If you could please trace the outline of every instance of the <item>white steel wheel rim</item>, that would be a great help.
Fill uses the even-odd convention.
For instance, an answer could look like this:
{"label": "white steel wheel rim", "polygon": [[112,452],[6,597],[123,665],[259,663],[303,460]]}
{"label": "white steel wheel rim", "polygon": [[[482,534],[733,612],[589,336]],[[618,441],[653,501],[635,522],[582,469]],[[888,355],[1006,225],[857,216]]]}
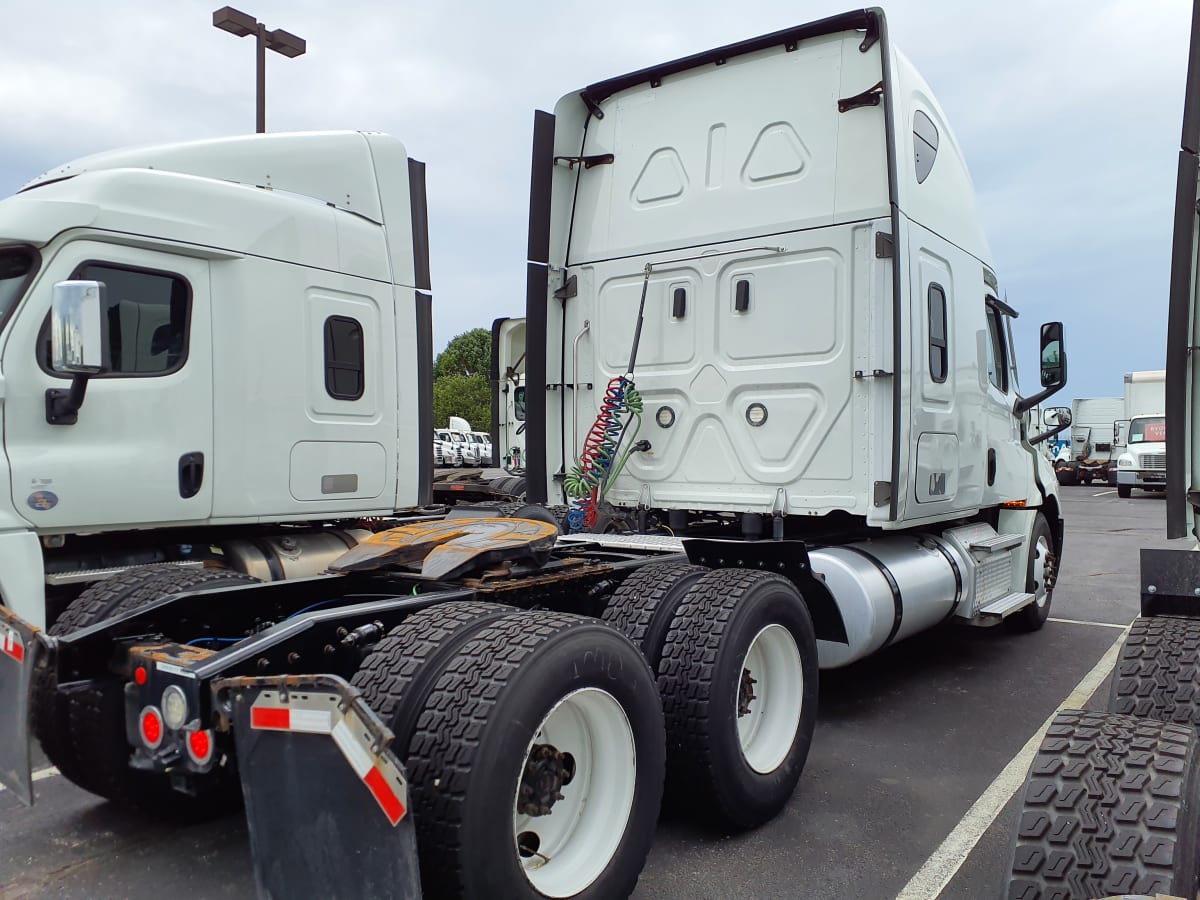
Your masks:
{"label": "white steel wheel rim", "polygon": [[[563,753],[570,753],[575,763],[574,777],[561,788],[563,799],[555,801],[548,815],[529,816],[518,811],[518,797],[526,760],[517,776],[517,793],[513,807],[514,851],[528,881],[536,890],[549,897],[570,897],[582,892],[596,880],[611,861],[626,831],[633,803],[636,778],[636,749],[631,725],[621,704],[608,692],[598,688],[582,688],[561,698],[544,718],[530,741],[525,760],[536,744],[550,744]],[[518,840],[527,831],[537,836],[537,854],[523,854]]]}
{"label": "white steel wheel rim", "polygon": [[1051,552],[1048,539],[1044,536],[1039,536],[1036,544],[1033,570],[1037,579],[1034,590],[1037,607],[1044,607],[1047,601],[1046,581],[1049,574],[1050,556]]}
{"label": "white steel wheel rim", "polygon": [[[740,748],[746,761],[753,770],[763,775],[772,772],[784,762],[793,745],[800,721],[803,703],[804,678],[801,658],[796,642],[789,630],[777,623],[763,628],[752,641],[742,665],[735,690],[735,707]],[[743,681],[748,674],[755,682],[752,686],[754,697],[748,701],[748,710],[742,715]]]}

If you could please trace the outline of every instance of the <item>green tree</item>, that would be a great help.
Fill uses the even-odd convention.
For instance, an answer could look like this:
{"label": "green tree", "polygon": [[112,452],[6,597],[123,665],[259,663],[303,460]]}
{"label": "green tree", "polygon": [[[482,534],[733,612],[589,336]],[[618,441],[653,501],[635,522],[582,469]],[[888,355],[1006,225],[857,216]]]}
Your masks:
{"label": "green tree", "polygon": [[483,328],[477,328],[454,337],[435,360],[434,369],[435,380],[453,375],[488,378],[491,360],[491,332]]}
{"label": "green tree", "polygon": [[491,333],[487,329],[479,328],[455,336],[434,362],[434,419],[436,427],[447,427],[449,416],[458,416],[468,420],[474,429],[486,431],[490,427],[491,393],[489,378],[491,359]]}
{"label": "green tree", "polygon": [[475,430],[487,431],[490,427],[491,392],[488,380],[483,377],[469,377],[461,375],[451,375],[435,379],[433,389],[435,427],[448,427],[449,416],[458,416],[468,420]]}

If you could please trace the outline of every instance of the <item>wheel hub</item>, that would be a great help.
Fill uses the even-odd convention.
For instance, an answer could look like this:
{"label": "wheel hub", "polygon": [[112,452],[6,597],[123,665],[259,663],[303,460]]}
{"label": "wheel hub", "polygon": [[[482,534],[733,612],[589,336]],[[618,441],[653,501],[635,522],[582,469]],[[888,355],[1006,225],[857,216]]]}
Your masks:
{"label": "wheel hub", "polygon": [[751,711],[751,703],[758,697],[753,689],[758,679],[752,678],[749,667],[744,667],[742,673],[739,689],[738,706],[738,718],[748,715]]}
{"label": "wheel hub", "polygon": [[560,752],[553,744],[534,744],[530,751],[519,787],[517,809],[520,814],[533,817],[549,815],[556,801],[564,799],[561,789],[571,781],[574,775],[575,765],[573,757],[568,753]]}

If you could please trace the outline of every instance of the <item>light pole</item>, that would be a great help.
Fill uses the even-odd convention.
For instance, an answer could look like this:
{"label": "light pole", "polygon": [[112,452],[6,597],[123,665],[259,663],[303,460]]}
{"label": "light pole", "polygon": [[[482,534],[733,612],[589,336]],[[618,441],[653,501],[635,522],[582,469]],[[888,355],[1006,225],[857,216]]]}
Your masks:
{"label": "light pole", "polygon": [[265,133],[265,70],[266,50],[270,49],[289,58],[294,58],[306,52],[306,40],[281,29],[267,30],[266,26],[247,14],[227,6],[213,12],[213,26],[240,37],[255,35],[257,47],[257,87],[256,91],[257,107],[256,129],[258,133]]}

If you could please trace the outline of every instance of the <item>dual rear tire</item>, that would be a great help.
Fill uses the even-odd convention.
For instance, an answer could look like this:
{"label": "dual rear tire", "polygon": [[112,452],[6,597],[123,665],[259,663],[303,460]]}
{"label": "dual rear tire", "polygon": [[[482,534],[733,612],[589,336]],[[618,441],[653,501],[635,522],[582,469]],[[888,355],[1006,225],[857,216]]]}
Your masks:
{"label": "dual rear tire", "polygon": [[628,895],[634,888],[651,843],[661,799],[665,753],[662,712],[652,674],[635,646],[625,637],[591,618],[557,613],[527,612],[488,603],[441,603],[408,618],[375,647],[351,682],[396,734],[393,749],[406,765],[411,785],[424,889],[429,896],[602,898]]}
{"label": "dual rear tire", "polygon": [[667,794],[670,804],[725,830],[754,829],[775,816],[791,797],[808,755],[816,722],[818,679],[816,641],[809,611],[794,584],[779,576],[758,570],[735,569],[707,570],[696,565],[650,565],[633,574],[611,598],[602,616],[638,644],[657,677],[667,726]]}

